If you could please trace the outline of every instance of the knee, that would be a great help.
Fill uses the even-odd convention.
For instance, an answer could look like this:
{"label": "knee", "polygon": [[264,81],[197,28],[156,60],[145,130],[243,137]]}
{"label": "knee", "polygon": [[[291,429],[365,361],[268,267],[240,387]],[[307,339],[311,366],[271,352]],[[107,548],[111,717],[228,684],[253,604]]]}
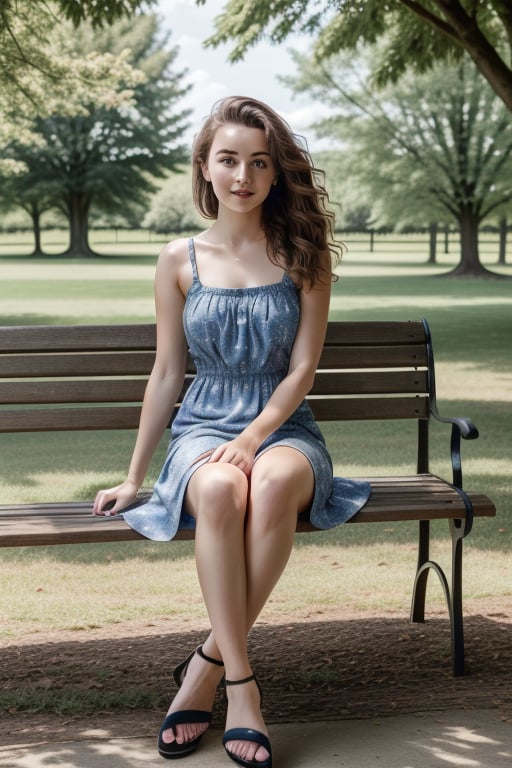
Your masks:
{"label": "knee", "polygon": [[293,483],[291,483],[289,478],[282,475],[277,467],[267,466],[263,468],[258,468],[260,471],[253,473],[251,487],[251,500],[263,506],[271,507],[293,497]]}
{"label": "knee", "polygon": [[228,523],[232,524],[238,519],[243,522],[246,513],[248,493],[248,485],[247,478],[243,472],[229,464],[214,464],[206,465],[201,470],[201,476],[197,478],[193,492],[196,516],[209,521],[217,526]]}
{"label": "knee", "polygon": [[256,462],[251,479],[251,496],[250,500],[251,522],[256,525],[262,530],[269,530],[296,521],[297,514],[303,511],[310,504],[314,488],[314,480],[311,468],[306,459],[297,453],[271,451],[274,455],[271,460]]}

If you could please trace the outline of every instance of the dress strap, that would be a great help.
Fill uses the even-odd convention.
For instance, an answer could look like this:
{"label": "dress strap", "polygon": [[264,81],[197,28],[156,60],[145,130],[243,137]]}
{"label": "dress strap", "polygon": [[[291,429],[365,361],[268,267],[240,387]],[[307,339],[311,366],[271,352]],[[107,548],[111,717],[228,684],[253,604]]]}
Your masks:
{"label": "dress strap", "polygon": [[188,244],[189,256],[192,268],[194,280],[199,282],[199,279],[196,261],[194,241],[193,238],[189,238]]}

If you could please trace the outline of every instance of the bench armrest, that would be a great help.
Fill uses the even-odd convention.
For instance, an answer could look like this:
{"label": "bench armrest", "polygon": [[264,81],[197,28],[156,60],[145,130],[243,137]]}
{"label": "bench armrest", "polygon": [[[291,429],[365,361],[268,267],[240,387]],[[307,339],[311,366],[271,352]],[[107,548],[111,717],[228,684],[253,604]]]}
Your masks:
{"label": "bench armrest", "polygon": [[452,471],[452,483],[457,489],[462,489],[463,485],[462,470],[461,447],[461,438],[471,440],[478,438],[479,434],[478,430],[469,417],[444,417],[439,413],[435,399],[430,403],[430,413],[439,422],[452,425],[451,433],[450,448]]}

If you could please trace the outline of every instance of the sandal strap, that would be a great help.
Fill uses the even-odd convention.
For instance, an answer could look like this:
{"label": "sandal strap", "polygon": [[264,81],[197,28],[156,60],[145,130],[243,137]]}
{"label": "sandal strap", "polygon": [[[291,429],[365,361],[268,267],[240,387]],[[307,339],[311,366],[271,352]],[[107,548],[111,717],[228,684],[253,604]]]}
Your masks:
{"label": "sandal strap", "polygon": [[196,653],[204,660],[208,662],[217,666],[223,667],[224,665],[223,661],[216,659],[205,654],[203,650],[203,646],[197,646]]}
{"label": "sandal strap", "polygon": [[237,680],[231,680],[225,679],[225,684],[226,686],[235,685],[241,685],[251,681],[256,680],[255,676],[256,675],[252,674],[251,675],[245,678]]}

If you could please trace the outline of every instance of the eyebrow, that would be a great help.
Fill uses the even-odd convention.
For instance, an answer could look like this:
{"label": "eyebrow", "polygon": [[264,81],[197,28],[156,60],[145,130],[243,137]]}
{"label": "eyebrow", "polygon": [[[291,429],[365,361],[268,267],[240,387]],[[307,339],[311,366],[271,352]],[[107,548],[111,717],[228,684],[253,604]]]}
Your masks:
{"label": "eyebrow", "polygon": [[[234,155],[232,156],[240,154],[238,152],[234,150],[225,149],[221,149],[216,152],[216,155],[223,154]],[[259,152],[255,152],[251,153],[251,157],[261,156],[261,155],[270,157],[270,152],[264,151],[257,151]]]}

